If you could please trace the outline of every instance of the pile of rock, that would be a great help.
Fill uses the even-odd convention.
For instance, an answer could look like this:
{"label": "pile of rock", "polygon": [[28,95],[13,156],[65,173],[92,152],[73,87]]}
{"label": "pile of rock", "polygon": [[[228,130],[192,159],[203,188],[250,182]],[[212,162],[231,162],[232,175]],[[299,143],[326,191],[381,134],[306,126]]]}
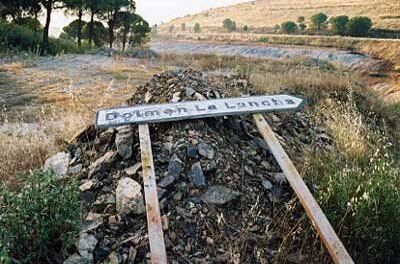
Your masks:
{"label": "pile of rock", "polygon": [[[151,125],[152,144],[162,219],[169,263],[258,263],[260,259],[271,262],[277,253],[280,235],[270,231],[274,212],[293,196],[290,188],[264,141],[260,137],[249,116],[224,117]],[[82,204],[82,231],[77,244],[77,252],[64,263],[101,263],[107,260],[111,263],[148,263],[150,259],[143,191],[138,130],[136,126],[130,126],[97,130],[92,126],[81,133],[69,147],[67,153],[58,160],[68,164],[68,174],[79,178]],[[138,88],[130,104],[173,102],[217,98],[240,92],[247,93],[248,85],[246,81],[230,76],[217,77],[204,75],[200,72],[189,69],[170,71],[155,76],[147,85]],[[306,114],[300,112],[265,115],[284,146],[299,163],[301,159],[302,149],[318,143],[318,147],[325,148],[330,145],[330,138],[312,124]]]}

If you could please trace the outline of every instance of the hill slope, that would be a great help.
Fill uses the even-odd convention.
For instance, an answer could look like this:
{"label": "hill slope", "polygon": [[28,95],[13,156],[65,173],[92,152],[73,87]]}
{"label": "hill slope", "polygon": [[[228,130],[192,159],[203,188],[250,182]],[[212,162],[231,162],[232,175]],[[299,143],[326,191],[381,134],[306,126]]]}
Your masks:
{"label": "hill slope", "polygon": [[258,30],[271,28],[275,25],[287,20],[292,20],[296,21],[299,16],[304,16],[306,19],[306,23],[309,23],[310,17],[317,12],[324,12],[330,16],[342,15],[357,16],[362,15],[371,17],[374,22],[374,27],[381,28],[400,29],[400,0],[259,0],[254,2],[250,2],[208,10],[198,14],[175,19],[165,24],[160,27],[162,31],[168,30],[171,25],[174,25],[176,30],[180,30],[180,24],[185,23],[187,28],[192,29],[195,23],[200,23],[202,27],[203,31],[220,31],[222,26],[222,21],[226,18],[230,18],[236,21],[238,28],[243,28],[244,24]]}

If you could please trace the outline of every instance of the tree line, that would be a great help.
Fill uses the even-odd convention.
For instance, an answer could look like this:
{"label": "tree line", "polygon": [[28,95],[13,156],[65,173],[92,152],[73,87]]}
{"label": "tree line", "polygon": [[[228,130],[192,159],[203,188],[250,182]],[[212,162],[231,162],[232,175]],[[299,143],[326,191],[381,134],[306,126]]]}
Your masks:
{"label": "tree line", "polygon": [[[49,48],[49,33],[52,16],[56,10],[62,9],[69,15],[75,16],[77,19],[64,28],[64,31],[61,37],[70,39],[76,42],[77,46],[81,47],[83,40],[87,40],[90,47],[93,43],[100,47],[106,40],[111,48],[113,48],[113,44],[117,36],[121,41],[124,50],[127,43],[136,44],[141,44],[147,36],[151,29],[149,25],[140,15],[136,14],[136,5],[134,0],[0,0],[0,18],[4,21],[14,24],[24,26],[34,31],[35,35],[41,33],[41,53],[44,55]],[[45,23],[43,27],[37,18],[43,13],[45,17]],[[87,17],[89,21],[83,19]]]}
{"label": "tree line", "polygon": [[[373,23],[369,17],[363,16],[358,16],[351,18],[345,15],[337,16],[329,18],[325,13],[317,13],[310,17],[310,21],[307,25],[305,16],[299,16],[296,22],[294,21],[286,21],[279,25],[275,25],[273,29],[275,33],[280,33],[278,32],[289,34],[299,33],[304,34],[321,34],[330,35],[334,34],[344,36],[353,36],[357,37],[368,36],[372,27]],[[237,25],[235,21],[229,18],[225,18],[222,23],[222,28],[229,33],[238,31]],[[244,32],[249,32],[251,28],[247,25],[244,25],[242,29],[238,29]],[[200,24],[196,23],[194,30],[196,34],[200,32]],[[182,23],[180,30],[184,32],[187,28],[185,23]],[[175,31],[175,25],[171,25],[168,32],[172,33]]]}
{"label": "tree line", "polygon": [[310,27],[307,31],[307,26],[305,23],[305,17],[303,16],[298,17],[297,22],[291,21],[286,21],[279,25],[275,27],[276,31],[280,29],[283,33],[290,34],[299,33],[308,34],[312,34],[316,33],[321,34],[331,34],[345,36],[350,36],[357,37],[368,36],[373,24],[372,20],[368,17],[364,16],[358,16],[351,18],[345,15],[336,16],[329,18],[326,14],[322,13],[315,13],[310,19]]}

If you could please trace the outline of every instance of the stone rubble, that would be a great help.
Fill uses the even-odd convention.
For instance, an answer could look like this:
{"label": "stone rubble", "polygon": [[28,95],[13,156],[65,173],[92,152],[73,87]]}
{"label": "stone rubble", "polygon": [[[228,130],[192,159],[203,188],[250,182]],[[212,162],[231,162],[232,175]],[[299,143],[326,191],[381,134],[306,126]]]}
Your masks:
{"label": "stone rubble", "polygon": [[[270,232],[269,227],[276,211],[293,197],[293,193],[285,178],[249,116],[235,116],[155,124],[150,126],[159,200],[168,258],[170,263],[232,263],[232,254],[238,256],[242,263],[258,263],[258,259],[264,259],[266,264],[272,262],[278,253],[278,242],[283,239],[279,234]],[[82,204],[82,233],[77,244],[77,252],[84,260],[88,259],[93,263],[150,263],[149,247],[144,200],[140,150],[137,125],[115,129],[97,130],[90,126],[67,148],[73,162],[70,167],[81,165],[81,170],[75,170],[71,177],[79,178]],[[229,97],[246,94],[250,87],[248,82],[232,75],[220,75],[206,74],[189,69],[178,69],[155,75],[149,83],[137,88],[128,104],[165,103],[175,100],[184,101]],[[308,148],[330,149],[332,141],[323,129],[315,127],[305,112],[265,113],[266,118],[284,147],[297,165],[303,164],[302,150]],[[64,263],[73,263],[80,256],[74,255]]]}

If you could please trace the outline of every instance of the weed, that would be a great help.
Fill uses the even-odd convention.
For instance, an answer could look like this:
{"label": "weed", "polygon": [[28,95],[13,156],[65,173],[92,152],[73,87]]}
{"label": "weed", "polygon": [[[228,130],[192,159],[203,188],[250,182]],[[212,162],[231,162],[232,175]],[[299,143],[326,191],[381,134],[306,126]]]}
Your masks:
{"label": "weed", "polygon": [[117,72],[113,74],[113,78],[120,81],[122,80],[126,80],[129,79],[129,74],[125,72]]}
{"label": "weed", "polygon": [[79,230],[80,213],[79,198],[79,191],[76,180],[61,180],[57,179],[52,171],[36,171],[25,178],[20,190],[15,191],[11,190],[3,184],[0,189],[0,223],[2,227],[0,230],[0,241],[3,241],[5,248],[10,256],[22,263],[32,263],[53,262],[57,259],[63,259],[74,246],[74,242]]}
{"label": "weed", "polygon": [[381,146],[377,144],[373,146],[374,153],[360,154],[355,162],[350,161],[339,154],[312,158],[306,171],[306,175],[319,185],[317,196],[322,208],[337,231],[342,240],[351,252],[357,263],[394,263],[399,256],[398,248],[400,241],[400,211],[398,207],[400,200],[400,179],[399,169],[395,165],[392,157],[382,141]]}

